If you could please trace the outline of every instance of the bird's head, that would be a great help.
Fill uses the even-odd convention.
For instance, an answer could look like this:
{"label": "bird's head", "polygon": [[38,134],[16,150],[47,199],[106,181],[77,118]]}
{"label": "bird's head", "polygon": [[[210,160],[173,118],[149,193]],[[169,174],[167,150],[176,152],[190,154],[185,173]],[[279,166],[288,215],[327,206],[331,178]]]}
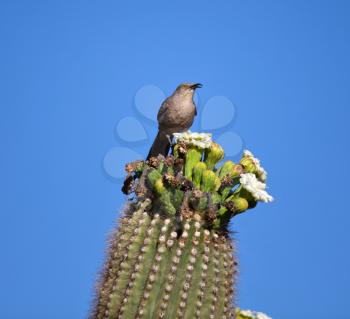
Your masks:
{"label": "bird's head", "polygon": [[197,88],[201,88],[202,86],[202,84],[200,83],[181,83],[177,88],[175,92],[178,94],[189,96],[193,97],[194,92]]}

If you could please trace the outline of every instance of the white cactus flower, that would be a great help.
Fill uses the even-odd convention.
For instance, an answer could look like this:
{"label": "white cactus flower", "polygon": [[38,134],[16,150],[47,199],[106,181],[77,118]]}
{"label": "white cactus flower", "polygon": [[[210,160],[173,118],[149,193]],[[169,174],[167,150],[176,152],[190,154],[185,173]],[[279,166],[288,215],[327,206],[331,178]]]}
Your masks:
{"label": "white cactus flower", "polygon": [[246,317],[250,319],[272,319],[272,318],[261,312],[257,312],[249,310],[240,310],[239,313],[241,316]]}
{"label": "white cactus flower", "polygon": [[260,181],[256,178],[255,174],[249,173],[245,173],[240,175],[240,182],[243,188],[250,192],[254,198],[258,201],[269,202],[273,201],[273,197],[266,192],[266,184]]}
{"label": "white cactus flower", "polygon": [[249,318],[254,318],[254,313],[250,310],[240,310],[239,314]]}
{"label": "white cactus flower", "polygon": [[204,149],[204,148],[208,148],[211,146],[212,140],[212,134],[210,133],[201,133],[186,131],[188,132],[178,133],[173,133],[174,138],[176,143],[177,142],[183,142],[187,144],[197,146]]}
{"label": "white cactus flower", "polygon": [[267,173],[265,169],[261,166],[260,160],[258,158],[254,157],[253,153],[248,150],[244,150],[243,153],[244,157],[247,157],[251,159],[256,167],[258,176],[261,181],[265,182],[267,177]]}
{"label": "white cactus flower", "polygon": [[259,312],[256,312],[256,318],[259,319],[272,319],[272,318],[263,313]]}
{"label": "white cactus flower", "polygon": [[[244,156],[249,157],[254,157],[254,156],[251,151],[247,150],[244,150],[243,153]],[[252,312],[250,310],[245,310],[243,311],[247,311]]]}

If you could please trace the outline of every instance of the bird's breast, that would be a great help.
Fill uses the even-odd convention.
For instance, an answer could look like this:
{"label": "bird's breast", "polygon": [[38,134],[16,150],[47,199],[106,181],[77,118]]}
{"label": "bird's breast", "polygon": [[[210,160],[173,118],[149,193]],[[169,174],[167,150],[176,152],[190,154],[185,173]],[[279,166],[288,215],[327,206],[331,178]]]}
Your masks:
{"label": "bird's breast", "polygon": [[191,100],[191,102],[183,101],[179,102],[170,104],[168,109],[163,115],[161,120],[159,123],[161,128],[165,130],[169,133],[181,132],[188,130],[191,126],[193,122],[195,114],[195,106]]}

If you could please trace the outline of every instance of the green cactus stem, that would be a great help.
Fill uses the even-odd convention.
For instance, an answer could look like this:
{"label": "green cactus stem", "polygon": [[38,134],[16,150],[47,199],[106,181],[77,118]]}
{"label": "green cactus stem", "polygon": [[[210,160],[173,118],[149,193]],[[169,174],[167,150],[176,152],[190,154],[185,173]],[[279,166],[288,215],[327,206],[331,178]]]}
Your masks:
{"label": "green cactus stem", "polygon": [[228,161],[218,168],[214,168],[223,156],[223,149],[217,144],[210,144],[203,157],[205,142],[199,148],[195,144],[201,136],[197,132],[196,139],[187,145],[183,140],[174,146],[172,155],[165,158],[161,156],[144,161],[137,161],[126,166],[127,176],[123,190],[128,194],[135,193],[121,217],[118,228],[111,236],[111,242],[104,268],[97,286],[95,302],[89,318],[94,319],[168,319],[183,318],[187,319],[236,318],[234,299],[235,276],[237,269],[233,243],[229,235],[228,224],[233,217],[256,205],[258,200],[268,201],[272,197],[264,191],[265,186],[259,182],[260,189],[255,190],[249,183],[253,178],[249,176],[244,179],[245,186],[240,185],[241,177],[245,172],[243,167],[247,167],[251,175],[251,163],[258,163],[251,158],[245,159],[239,164]]}
{"label": "green cactus stem", "polygon": [[232,318],[235,309],[231,306],[234,265],[232,245],[227,234],[219,234],[214,230],[209,231],[203,227],[201,215],[194,213],[190,219],[184,219],[181,224],[182,234],[178,234],[175,221],[171,218],[165,218],[159,214],[151,214],[143,209],[144,205],[137,209],[132,218],[124,216],[121,220],[115,244],[110,247],[109,258],[102,276],[98,290],[99,295],[91,318],[109,319],[116,318],[210,318],[210,314],[218,315],[218,318]]}

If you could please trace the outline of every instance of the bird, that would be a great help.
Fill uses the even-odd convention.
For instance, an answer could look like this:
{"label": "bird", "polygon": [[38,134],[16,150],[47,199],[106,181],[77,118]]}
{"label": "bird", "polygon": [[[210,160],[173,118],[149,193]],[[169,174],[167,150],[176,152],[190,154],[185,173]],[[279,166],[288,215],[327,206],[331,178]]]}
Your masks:
{"label": "bird", "polygon": [[176,89],[171,96],[167,97],[162,103],[157,116],[158,124],[158,133],[150,149],[147,160],[152,157],[156,157],[160,154],[164,156],[167,156],[171,145],[170,138],[173,133],[179,133],[188,131],[193,124],[194,118],[197,114],[197,109],[193,99],[195,90],[202,87],[202,83],[181,83]]}

